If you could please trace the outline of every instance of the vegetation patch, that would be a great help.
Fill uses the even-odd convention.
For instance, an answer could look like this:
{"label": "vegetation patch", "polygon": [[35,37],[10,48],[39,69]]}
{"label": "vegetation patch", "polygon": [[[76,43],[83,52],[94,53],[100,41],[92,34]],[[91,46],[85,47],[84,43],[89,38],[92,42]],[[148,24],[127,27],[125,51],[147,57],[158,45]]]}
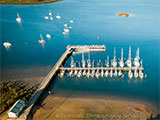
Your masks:
{"label": "vegetation patch", "polygon": [[17,100],[21,99],[25,101],[26,102],[28,101],[36,90],[38,86],[38,84],[34,86],[31,86],[26,83],[18,81],[16,81],[12,82],[0,83],[0,114],[1,114],[12,106]]}

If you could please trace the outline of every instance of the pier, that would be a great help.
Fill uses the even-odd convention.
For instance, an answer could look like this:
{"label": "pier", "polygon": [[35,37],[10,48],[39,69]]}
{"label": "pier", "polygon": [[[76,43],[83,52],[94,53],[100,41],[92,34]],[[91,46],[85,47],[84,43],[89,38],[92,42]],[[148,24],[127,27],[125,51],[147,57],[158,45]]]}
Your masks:
{"label": "pier", "polygon": [[122,67],[95,67],[91,68],[85,67],[86,68],[82,67],[73,67],[75,68],[67,67],[61,67],[58,69],[66,71],[67,69],[67,71],[76,70],[121,70],[127,72],[130,70],[134,71],[135,70],[141,71],[139,70],[143,71],[144,68],[142,67],[137,67],[139,68],[135,67],[131,67],[131,68],[126,67],[120,68]]}
{"label": "pier", "polygon": [[89,46],[68,46],[66,47],[67,49],[63,54],[58,61],[51,70],[40,85],[36,91],[30,99],[25,106],[25,107],[22,113],[19,117],[19,118],[16,119],[21,120],[27,120],[30,113],[33,108],[33,106],[40,97],[44,91],[45,89],[49,84],[52,80],[53,77],[57,75],[58,71],[62,68],[61,67],[70,55],[74,52],[90,52],[95,51],[93,52],[105,51],[106,49],[107,48],[103,45],[97,46],[99,45],[93,45]]}

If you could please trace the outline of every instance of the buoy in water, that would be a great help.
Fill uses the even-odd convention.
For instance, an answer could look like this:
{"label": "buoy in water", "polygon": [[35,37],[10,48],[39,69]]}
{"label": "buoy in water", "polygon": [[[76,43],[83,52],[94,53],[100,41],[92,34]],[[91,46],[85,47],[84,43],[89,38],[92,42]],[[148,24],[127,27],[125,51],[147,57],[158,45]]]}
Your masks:
{"label": "buoy in water", "polygon": [[71,25],[70,27],[69,25],[69,29],[72,29]]}
{"label": "buoy in water", "polygon": [[19,13],[17,13],[18,18],[17,16],[16,21],[19,23],[21,23],[22,19],[20,17]]}
{"label": "buoy in water", "polygon": [[51,37],[51,35],[50,34],[46,34],[46,36],[49,40]]}
{"label": "buoy in water", "polygon": [[7,42],[4,42],[3,44],[5,48],[10,48],[11,47],[11,43]]}

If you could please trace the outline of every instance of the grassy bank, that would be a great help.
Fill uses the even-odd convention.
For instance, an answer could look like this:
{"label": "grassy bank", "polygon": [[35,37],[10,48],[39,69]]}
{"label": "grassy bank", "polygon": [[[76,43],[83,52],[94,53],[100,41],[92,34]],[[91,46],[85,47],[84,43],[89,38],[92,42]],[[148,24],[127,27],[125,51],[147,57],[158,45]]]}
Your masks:
{"label": "grassy bank", "polygon": [[53,2],[62,1],[60,0],[0,0],[0,4],[9,4],[22,5],[28,5],[41,4],[52,3]]}
{"label": "grassy bank", "polygon": [[0,114],[1,114],[10,108],[17,100],[21,99],[25,101],[26,102],[30,99],[33,93],[34,93],[38,86],[38,84],[34,86],[32,86],[28,85],[28,83],[17,81],[12,82],[0,83],[0,94],[1,92],[0,97]]}

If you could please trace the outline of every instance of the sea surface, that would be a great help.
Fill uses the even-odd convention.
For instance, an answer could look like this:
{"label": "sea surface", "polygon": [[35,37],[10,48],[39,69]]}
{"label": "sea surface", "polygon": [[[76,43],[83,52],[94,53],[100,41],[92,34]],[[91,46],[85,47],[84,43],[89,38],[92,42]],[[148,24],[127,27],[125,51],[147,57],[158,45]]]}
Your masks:
{"label": "sea surface", "polygon": [[[51,88],[51,90],[56,87],[61,90],[70,90],[82,92],[82,95],[88,92],[97,94],[117,96],[130,99],[133,101],[139,100],[146,101],[158,109],[160,104],[159,88],[160,82],[160,56],[160,27],[159,20],[160,8],[159,0],[84,0],[65,0],[63,1],[54,3],[37,5],[0,5],[1,11],[0,22],[1,32],[0,36],[1,52],[1,81],[6,81],[16,79],[22,79],[26,77],[36,77],[45,76],[63,53],[66,49],[66,45],[106,45],[106,52],[91,53],[91,60],[97,60],[101,59],[104,62],[109,54],[110,60],[113,59],[114,46],[116,49],[116,57],[120,59],[121,49],[122,47],[124,50],[124,58],[128,58],[129,45],[132,47],[132,58],[135,58],[137,47],[140,49],[140,57],[143,61],[144,72],[148,77],[142,80],[136,79],[129,80],[126,74],[124,79],[114,78],[101,78],[97,79],[95,78],[89,79],[84,77],[79,79],[66,77],[62,79],[57,77]],[[63,35],[64,23],[71,27],[69,34]],[[48,13],[51,9],[53,16],[53,21],[44,19],[45,16],[49,16]],[[46,42],[44,45],[39,44],[37,40],[40,40],[40,33]],[[7,50],[3,45],[4,42],[9,42],[13,45]],[[22,19],[22,23],[20,24],[16,22],[17,14],[18,12]],[[121,17],[116,15],[119,13],[127,13],[131,15],[128,17]],[[81,54],[73,55],[74,60],[81,61]],[[50,34],[52,38],[47,39],[45,34]],[[59,13],[61,20],[56,19],[55,17]],[[66,63],[66,65],[70,65],[70,58]],[[88,59],[88,54],[86,52],[85,59]],[[75,22],[70,23],[70,19]]]}

